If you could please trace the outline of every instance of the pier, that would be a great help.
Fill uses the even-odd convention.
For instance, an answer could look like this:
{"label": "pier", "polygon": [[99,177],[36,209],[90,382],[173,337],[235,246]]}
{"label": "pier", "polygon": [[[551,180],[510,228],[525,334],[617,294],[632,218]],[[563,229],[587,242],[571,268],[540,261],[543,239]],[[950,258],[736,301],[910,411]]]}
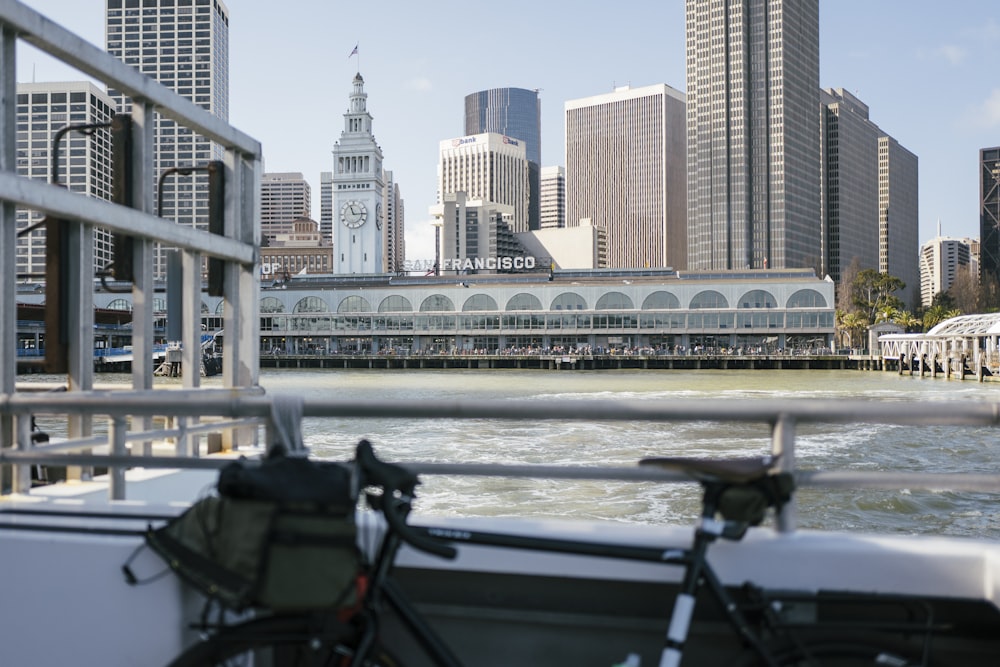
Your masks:
{"label": "pier", "polygon": [[741,355],[717,354],[664,355],[614,354],[458,354],[346,354],[262,355],[260,361],[261,368],[283,369],[456,369],[479,370],[502,369],[529,369],[563,371],[586,370],[699,370],[705,369],[728,370],[862,370],[871,369],[873,360],[861,355],[805,355],[783,354]]}

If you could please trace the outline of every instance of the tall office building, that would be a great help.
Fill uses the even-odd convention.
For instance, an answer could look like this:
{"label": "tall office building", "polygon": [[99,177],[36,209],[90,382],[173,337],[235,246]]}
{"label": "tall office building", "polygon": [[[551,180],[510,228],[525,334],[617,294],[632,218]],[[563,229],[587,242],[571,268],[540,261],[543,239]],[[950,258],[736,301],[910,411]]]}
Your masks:
{"label": "tall office building", "polygon": [[902,279],[907,285],[899,296],[910,307],[915,307],[921,298],[920,287],[917,158],[871,121],[868,106],[849,92],[832,88],[821,91],[822,143],[822,273],[839,282],[844,271],[856,261],[859,269],[876,269]]}
{"label": "tall office building", "polygon": [[525,144],[529,178],[528,215],[525,228],[516,228],[517,232],[540,229],[541,167],[541,115],[538,91],[518,88],[498,88],[476,92],[465,97],[465,135],[492,133],[504,135],[517,139]]}
{"label": "tall office building", "polygon": [[[58,132],[71,125],[89,125],[109,123],[114,114],[113,102],[105,92],[88,82],[17,84],[17,170],[19,175],[51,182],[53,173],[52,162],[54,154],[58,157],[57,170],[58,182],[73,191],[108,200],[111,196],[111,140],[108,129],[98,129],[90,133],[71,131],[64,133],[56,149],[53,142]],[[23,234],[19,232],[44,220],[43,213],[20,208],[17,212],[17,238],[16,269],[19,276],[41,278],[45,272],[46,250],[46,230],[43,224]],[[110,230],[95,228],[93,235],[95,272],[105,269],[114,258]]]}
{"label": "tall office building", "polygon": [[589,223],[606,230],[608,267],[613,268],[669,267],[687,269],[685,95],[663,83],[639,88],[621,87],[611,93],[566,102],[566,224],[569,228]]}
{"label": "tall office building", "polygon": [[333,216],[333,173],[325,171],[320,173],[320,231],[323,239],[332,243]]}
{"label": "tall office building", "polygon": [[819,58],[819,0],[688,0],[686,7],[686,37],[688,164],[688,269],[821,268],[820,195]]}
{"label": "tall office building", "polygon": [[292,231],[293,223],[302,218],[311,218],[311,188],[301,172],[274,172],[263,174],[261,179],[260,214],[262,234],[273,238],[276,234],[286,234]]}
{"label": "tall office building", "polygon": [[980,280],[983,285],[988,277],[1000,282],[1000,147],[982,148],[979,153],[980,191]]}
{"label": "tall office building", "polygon": [[[222,119],[228,121],[229,89],[228,10],[221,0],[106,0],[106,46],[109,53]],[[154,155],[157,183],[165,170],[177,167],[205,166],[211,160],[222,160],[222,148],[205,138],[157,114],[155,121]],[[166,218],[202,229],[207,228],[208,185],[206,174],[197,172],[188,176],[170,174],[163,180],[160,215]],[[130,113],[131,101],[116,90],[108,90],[120,112]],[[165,255],[160,247],[154,257],[154,277],[165,278]]]}
{"label": "tall office building", "polygon": [[540,229],[564,228],[566,224],[566,183],[565,168],[560,165],[541,168],[540,223]]}
{"label": "tall office building", "polygon": [[960,239],[941,236],[939,228],[937,237],[926,243],[920,248],[920,286],[921,304],[925,309],[931,306],[935,295],[948,291],[960,271],[973,271],[975,266],[971,250],[972,240],[967,238]]}
{"label": "tall office building", "polygon": [[487,133],[441,141],[439,145],[438,188],[439,203],[443,201],[445,196],[461,192],[465,194],[468,200],[479,200],[511,207],[510,225],[513,232],[527,231],[528,191],[528,167],[524,142],[506,135]]}
{"label": "tall office building", "polygon": [[899,296],[908,308],[914,309],[920,301],[918,199],[918,157],[902,146],[893,137],[882,135],[879,140],[879,271],[900,278],[905,285]]}
{"label": "tall office building", "polygon": [[383,244],[385,248],[383,271],[387,273],[399,273],[403,271],[405,256],[405,211],[399,185],[395,180],[392,171],[386,170],[382,172],[385,185],[383,197],[383,210],[385,214],[383,229]]}

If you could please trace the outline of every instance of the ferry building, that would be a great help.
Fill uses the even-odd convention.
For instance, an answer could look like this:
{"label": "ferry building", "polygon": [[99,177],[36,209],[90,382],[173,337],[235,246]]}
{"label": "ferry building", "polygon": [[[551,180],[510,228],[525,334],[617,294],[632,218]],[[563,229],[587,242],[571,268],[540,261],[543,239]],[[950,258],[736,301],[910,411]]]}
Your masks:
{"label": "ferry building", "polygon": [[297,276],[286,282],[262,287],[260,295],[260,342],[262,354],[478,354],[554,352],[685,354],[693,352],[726,353],[822,352],[832,349],[834,332],[834,283],[816,278],[811,270],[765,270],[707,273],[666,270],[621,270],[617,269],[511,274],[403,277],[385,275]]}

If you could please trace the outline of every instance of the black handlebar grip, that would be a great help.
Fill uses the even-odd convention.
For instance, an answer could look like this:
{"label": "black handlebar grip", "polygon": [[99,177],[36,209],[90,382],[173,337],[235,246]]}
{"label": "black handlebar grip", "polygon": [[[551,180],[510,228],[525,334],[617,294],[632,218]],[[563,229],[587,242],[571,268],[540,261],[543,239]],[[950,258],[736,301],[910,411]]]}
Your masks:
{"label": "black handlebar grip", "polygon": [[392,530],[396,532],[403,541],[420,550],[449,559],[454,559],[458,551],[452,546],[413,531],[396,511],[397,506],[401,501],[394,496],[396,491],[411,497],[419,480],[417,475],[401,466],[383,461],[377,458],[369,441],[363,439],[356,445],[356,460],[362,472],[365,483],[383,487],[383,494],[379,508]]}

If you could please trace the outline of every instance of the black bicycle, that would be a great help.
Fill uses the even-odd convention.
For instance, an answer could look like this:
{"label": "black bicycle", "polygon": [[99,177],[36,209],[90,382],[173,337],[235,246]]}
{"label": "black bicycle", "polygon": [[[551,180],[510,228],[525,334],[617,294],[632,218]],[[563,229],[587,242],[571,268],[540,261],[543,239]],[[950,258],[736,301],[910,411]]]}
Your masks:
{"label": "black bicycle", "polygon": [[[909,612],[905,620],[889,623],[863,618],[803,619],[785,614],[785,610],[819,602],[818,594],[775,594],[749,582],[734,592],[724,586],[707,559],[708,547],[718,539],[740,540],[750,525],[758,525],[769,509],[779,510],[792,497],[792,476],[776,471],[774,457],[728,460],[673,458],[645,458],[640,464],[681,471],[696,479],[703,488],[701,513],[690,548],[658,548],[409,525],[406,520],[411,510],[419,477],[404,467],[377,459],[369,442],[362,440],[356,448],[355,470],[366,488],[367,503],[386,518],[386,530],[376,556],[364,566],[365,591],[354,608],[265,616],[233,624],[199,625],[204,637],[172,662],[171,667],[218,665],[329,665],[337,667],[399,667],[407,663],[382,642],[380,623],[387,607],[425,653],[419,663],[451,667],[476,666],[476,656],[457,656],[408,599],[391,575],[397,553],[403,543],[447,559],[456,556],[455,544],[473,544],[650,562],[683,568],[683,576],[670,619],[664,619],[665,637],[659,667],[679,667],[700,592],[713,598],[744,650],[728,664],[747,666],[842,665],[887,665],[895,667],[930,665],[931,641],[936,629],[930,609]],[[879,600],[883,603],[909,605],[913,600]]]}

